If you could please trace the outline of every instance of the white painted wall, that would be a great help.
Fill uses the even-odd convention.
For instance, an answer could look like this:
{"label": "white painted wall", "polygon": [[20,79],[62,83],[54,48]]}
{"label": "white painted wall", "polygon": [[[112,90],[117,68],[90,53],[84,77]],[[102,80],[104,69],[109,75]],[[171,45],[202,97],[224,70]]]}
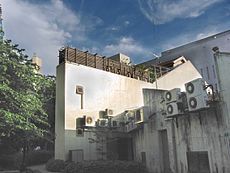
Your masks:
{"label": "white painted wall", "polygon": [[[88,131],[84,137],[76,137],[75,128],[76,130],[76,118],[85,115],[93,116],[94,120],[99,119],[99,111],[105,110],[107,108],[112,109],[115,115],[120,113],[126,110],[143,106],[143,97],[142,88],[153,88],[153,84],[123,76],[78,64],[66,62],[67,63],[60,64],[57,68],[57,82],[57,92],[57,96],[56,119],[57,126],[56,128],[57,138],[55,153],[61,153],[54,156],[57,158],[63,158],[63,152],[66,160],[68,157],[69,150],[78,149],[84,149],[84,159],[87,160],[97,158],[95,151],[96,145],[92,144],[89,144],[88,138],[93,136]],[[83,86],[84,90],[83,100],[84,98],[83,110],[81,107],[80,95],[76,95],[76,85]],[[61,137],[65,132],[65,138]],[[64,152],[63,149],[63,142],[64,144]]]}
{"label": "white painted wall", "polygon": [[170,90],[174,88],[179,88],[182,90],[180,91],[185,91],[185,87],[184,84],[188,82],[198,78],[202,78],[202,76],[200,74],[190,61],[186,61],[185,63],[177,67],[173,70],[161,77],[162,78],[157,79],[157,81],[153,83],[156,89],[159,89]]}

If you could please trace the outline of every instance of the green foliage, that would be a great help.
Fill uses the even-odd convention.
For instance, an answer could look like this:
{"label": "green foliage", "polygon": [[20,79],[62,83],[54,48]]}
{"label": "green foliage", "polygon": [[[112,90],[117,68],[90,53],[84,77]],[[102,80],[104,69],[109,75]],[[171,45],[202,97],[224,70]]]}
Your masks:
{"label": "green foliage", "polygon": [[137,65],[135,66],[136,70],[137,70],[143,75],[145,74],[143,73],[148,73],[149,79],[150,77],[150,82],[153,83],[155,81],[156,77],[155,70],[154,72],[154,67],[150,67],[142,64],[141,65]]}
{"label": "green foliage", "polygon": [[84,161],[86,162],[78,163],[71,163],[65,168],[64,173],[106,173],[147,173],[147,171],[145,167],[139,163],[135,162],[125,161]]}
{"label": "green foliage", "polygon": [[55,159],[57,160],[52,159],[48,161],[46,165],[46,169],[51,172],[59,172],[65,168],[65,162],[63,160]]}
{"label": "green foliage", "polygon": [[18,149],[23,147],[26,151],[33,142],[37,142],[40,139],[53,140],[54,114],[55,90],[55,78],[51,76],[46,76],[36,73],[36,65],[29,59],[27,55],[23,54],[24,49],[19,49],[17,45],[13,45],[9,39],[0,43],[0,139],[2,143],[11,145]]}

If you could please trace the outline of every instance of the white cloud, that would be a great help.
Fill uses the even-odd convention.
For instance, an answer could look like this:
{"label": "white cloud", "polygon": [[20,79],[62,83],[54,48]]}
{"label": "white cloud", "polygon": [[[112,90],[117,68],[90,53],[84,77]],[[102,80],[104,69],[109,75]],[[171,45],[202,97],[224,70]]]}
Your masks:
{"label": "white cloud", "polygon": [[124,23],[125,26],[128,26],[130,23],[130,21],[126,20]]}
{"label": "white cloud", "polygon": [[223,0],[139,0],[139,5],[142,12],[149,20],[155,24],[163,24],[171,21],[177,18],[192,18],[197,17],[204,13],[207,8],[216,3],[221,1]]}
{"label": "white cloud", "polygon": [[117,26],[109,26],[111,27],[107,27],[105,30],[109,32],[114,31],[119,31],[121,28]]}
{"label": "white cloud", "polygon": [[[26,0],[0,0],[1,5],[2,3],[3,15],[4,20],[3,25],[5,33],[7,39],[12,39],[14,43],[19,44],[21,48],[25,48],[27,53],[31,56],[35,51],[38,56],[42,58],[43,64],[42,70],[46,74],[55,74],[56,66],[58,62],[58,49],[64,45],[68,44],[68,40],[73,39],[80,41],[86,40],[86,31],[92,29],[96,25],[101,22],[99,18],[84,18],[84,24],[81,20],[81,17],[68,8],[61,0],[52,0],[47,2],[41,3],[32,3]],[[93,25],[86,25],[85,22],[89,23],[90,19],[95,21]]]}
{"label": "white cloud", "polygon": [[118,53],[122,53],[127,55],[131,57],[135,57],[139,56],[139,58],[149,56],[151,55],[151,52],[146,48],[145,48],[139,43],[131,37],[122,37],[117,43],[113,44],[106,45],[103,50],[102,53],[108,56],[111,56]]}

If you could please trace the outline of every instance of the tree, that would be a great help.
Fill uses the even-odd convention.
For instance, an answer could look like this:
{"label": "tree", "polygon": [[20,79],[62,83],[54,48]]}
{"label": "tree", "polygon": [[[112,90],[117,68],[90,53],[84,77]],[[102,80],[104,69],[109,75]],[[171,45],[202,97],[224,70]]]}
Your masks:
{"label": "tree", "polygon": [[24,168],[26,153],[29,149],[29,145],[34,141],[40,139],[48,139],[50,135],[50,125],[48,122],[48,110],[47,105],[50,101],[55,99],[54,91],[51,90],[55,84],[55,79],[51,77],[47,77],[36,73],[35,70],[36,66],[33,64],[31,62],[27,55],[23,54],[24,49],[19,49],[17,45],[12,44],[10,40],[7,40],[0,43],[0,140],[9,144],[13,146],[17,149],[23,148],[23,159],[22,164]]}
{"label": "tree", "polygon": [[137,65],[135,66],[136,70],[140,72],[141,73],[141,77],[144,77],[144,74],[147,73],[149,77],[149,81],[152,83],[156,80],[156,76],[154,68],[156,67],[150,67],[152,66],[149,67],[145,65],[141,64],[142,65]]}
{"label": "tree", "polygon": [[95,131],[91,131],[94,132],[94,137],[96,138],[88,138],[90,144],[96,144],[96,150],[100,160],[108,160],[106,159],[113,160],[117,160],[117,155],[113,150],[113,149],[108,148],[108,144],[115,141],[119,139],[118,137],[113,137],[113,133],[111,129],[107,128],[96,128]]}

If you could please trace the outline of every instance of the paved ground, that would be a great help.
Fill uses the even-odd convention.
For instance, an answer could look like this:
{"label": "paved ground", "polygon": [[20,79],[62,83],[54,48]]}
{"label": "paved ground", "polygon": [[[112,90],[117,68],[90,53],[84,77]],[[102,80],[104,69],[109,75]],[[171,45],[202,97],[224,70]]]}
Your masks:
{"label": "paved ground", "polygon": [[45,165],[46,164],[40,165],[39,165],[27,167],[33,170],[38,170],[43,173],[61,173],[59,172],[50,172],[46,170]]}
{"label": "paved ground", "polygon": [[[37,166],[33,166],[27,167],[33,170],[38,170],[43,173],[51,173],[51,172],[50,172],[45,169],[45,165],[35,165]],[[19,171],[15,170],[12,170],[8,171],[0,171],[0,173],[19,173]],[[52,173],[55,173],[53,171]]]}
{"label": "paved ground", "polygon": [[[42,173],[61,173],[59,172],[50,172],[46,170],[45,165],[45,164],[41,165],[37,165],[28,167],[27,168],[34,170],[38,170]],[[17,170],[11,170],[9,171],[0,171],[0,173],[21,173]]]}
{"label": "paved ground", "polygon": [[44,163],[43,165],[39,165],[27,167],[33,170],[38,170],[43,173],[50,173],[50,172],[46,170]]}

